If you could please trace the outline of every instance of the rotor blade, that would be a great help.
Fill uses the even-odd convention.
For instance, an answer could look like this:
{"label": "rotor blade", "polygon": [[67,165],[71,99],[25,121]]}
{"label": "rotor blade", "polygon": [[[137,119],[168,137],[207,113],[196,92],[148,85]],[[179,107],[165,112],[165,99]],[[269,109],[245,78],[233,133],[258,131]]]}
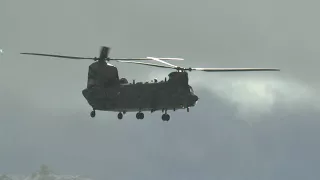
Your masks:
{"label": "rotor blade", "polygon": [[[61,58],[76,59],[90,59],[95,60],[98,58],[82,57],[70,56],[66,56],[51,54],[32,53],[21,53],[19,54],[30,55],[44,56],[53,57]],[[122,60],[128,61],[133,60],[131,61],[140,60],[145,60],[149,61],[154,59],[146,58],[110,58],[107,60],[117,60],[115,61]],[[179,58],[159,58],[157,59],[168,60],[176,60],[180,61],[185,59]]]}
{"label": "rotor blade", "polygon": [[[131,61],[140,60],[145,60],[149,61],[154,59],[148,58],[110,58],[107,60],[114,60],[118,61],[119,60],[129,61],[133,60]],[[180,58],[158,58],[156,59],[165,60],[172,60],[181,61],[185,59]]]}
{"label": "rotor blade", "polygon": [[157,59],[164,60],[176,60],[181,61],[185,59],[182,58],[159,58]]}
{"label": "rotor blade", "polygon": [[107,60],[123,61],[129,61],[144,60],[149,61],[153,59],[145,58],[111,58]]}
{"label": "rotor blade", "polygon": [[205,71],[208,72],[217,72],[234,71],[280,71],[280,69],[272,68],[191,68],[191,70]]}
{"label": "rotor blade", "polygon": [[138,64],[150,66],[156,67],[167,68],[172,69],[176,69],[173,67],[171,67],[160,65],[150,63],[146,63],[133,61],[126,61],[118,60],[118,62],[129,63]]}
{"label": "rotor blade", "polygon": [[68,56],[57,55],[51,54],[47,54],[33,53],[19,53],[21,54],[28,55],[32,55],[45,56],[54,57],[61,58],[76,59],[96,59],[94,58],[82,57]]}
{"label": "rotor blade", "polygon": [[156,61],[161,62],[161,63],[169,65],[169,66],[177,68],[177,66],[166,62],[161,60],[158,58],[150,57],[146,57]]}

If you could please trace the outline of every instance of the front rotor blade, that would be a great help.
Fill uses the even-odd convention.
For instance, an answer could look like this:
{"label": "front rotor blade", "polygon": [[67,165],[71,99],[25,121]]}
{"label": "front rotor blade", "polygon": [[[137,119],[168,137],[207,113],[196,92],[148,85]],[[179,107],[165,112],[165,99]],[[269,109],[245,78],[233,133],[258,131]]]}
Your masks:
{"label": "front rotor blade", "polygon": [[208,72],[218,72],[235,71],[280,71],[280,69],[272,68],[191,68],[191,70],[205,71]]}
{"label": "front rotor blade", "polygon": [[150,57],[146,57],[149,58],[153,60],[157,61],[170,66],[173,67],[177,68],[177,66],[166,62],[161,60],[158,58]]}
{"label": "front rotor blade", "polygon": [[156,67],[165,68],[174,69],[176,68],[160,65],[150,63],[146,63],[133,61],[126,61],[118,60],[118,62],[130,63],[144,65]]}
{"label": "front rotor blade", "polygon": [[[155,59],[147,58],[110,58],[107,60],[113,60],[117,61],[121,60],[128,61],[133,61],[137,60],[150,61]],[[185,59],[180,58],[158,58],[157,59],[164,60],[168,60],[181,61]]]}
{"label": "front rotor blade", "polygon": [[32,53],[21,53],[19,54],[29,55],[33,55],[44,56],[55,57],[60,58],[75,59],[96,59],[94,58],[82,57],[68,56],[57,55],[49,54]]}

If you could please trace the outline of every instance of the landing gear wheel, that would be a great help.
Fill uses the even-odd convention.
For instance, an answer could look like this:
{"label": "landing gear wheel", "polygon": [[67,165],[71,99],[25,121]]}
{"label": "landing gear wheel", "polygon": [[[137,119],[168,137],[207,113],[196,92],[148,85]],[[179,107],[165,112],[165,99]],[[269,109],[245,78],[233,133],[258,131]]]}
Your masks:
{"label": "landing gear wheel", "polygon": [[120,121],[123,117],[123,115],[120,111],[117,116]]}
{"label": "landing gear wheel", "polygon": [[169,121],[170,119],[170,115],[168,114],[163,114],[162,116],[162,120],[165,121]]}
{"label": "landing gear wheel", "polygon": [[94,118],[96,114],[94,109],[90,114],[91,117]]}
{"label": "landing gear wheel", "polygon": [[144,119],[144,113],[140,112],[139,111],[136,115],[136,118],[139,119]]}

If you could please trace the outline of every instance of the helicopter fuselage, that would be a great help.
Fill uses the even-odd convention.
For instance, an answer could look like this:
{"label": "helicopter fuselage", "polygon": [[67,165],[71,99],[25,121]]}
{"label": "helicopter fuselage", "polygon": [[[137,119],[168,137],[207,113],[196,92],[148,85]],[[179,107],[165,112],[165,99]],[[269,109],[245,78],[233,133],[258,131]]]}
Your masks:
{"label": "helicopter fuselage", "polygon": [[169,74],[169,79],[163,81],[128,83],[125,78],[120,79],[118,83],[111,85],[104,86],[104,84],[98,84],[95,86],[89,86],[81,92],[93,110],[90,116],[95,117],[95,110],[119,112],[118,117],[120,120],[123,116],[119,113],[133,112],[137,112],[137,119],[144,119],[143,111],[148,111],[152,112],[160,110],[165,113],[161,119],[165,120],[169,118],[167,110],[187,109],[189,112],[189,107],[195,106],[198,98],[194,93],[192,88],[188,83],[188,74],[185,72],[173,72]]}
{"label": "helicopter fuselage", "polygon": [[168,81],[163,81],[161,82],[146,82],[142,83],[142,82],[126,84],[121,84],[117,86],[105,87],[97,87],[87,88],[82,91],[83,95],[94,110],[106,111],[123,112],[136,112],[149,111],[153,112],[159,110],[174,110],[183,109],[194,106],[199,98],[193,93],[192,87],[188,85],[187,86],[180,84]]}

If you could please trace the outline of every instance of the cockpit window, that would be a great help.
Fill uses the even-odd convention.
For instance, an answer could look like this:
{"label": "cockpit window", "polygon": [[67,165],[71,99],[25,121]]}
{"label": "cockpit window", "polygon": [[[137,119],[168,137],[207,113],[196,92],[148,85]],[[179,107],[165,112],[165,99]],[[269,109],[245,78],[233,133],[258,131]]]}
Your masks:
{"label": "cockpit window", "polygon": [[190,85],[189,87],[190,93],[194,94],[194,91],[192,87]]}

